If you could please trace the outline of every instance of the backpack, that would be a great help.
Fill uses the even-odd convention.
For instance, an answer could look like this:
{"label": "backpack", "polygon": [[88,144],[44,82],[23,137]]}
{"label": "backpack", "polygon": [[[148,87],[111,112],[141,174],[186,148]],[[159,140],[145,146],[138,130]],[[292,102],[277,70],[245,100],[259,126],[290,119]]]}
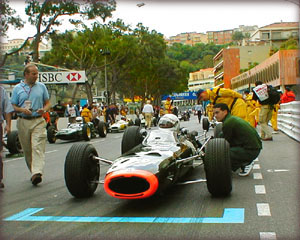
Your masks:
{"label": "backpack", "polygon": [[277,89],[270,85],[268,85],[268,90],[267,88],[269,97],[266,101],[269,102],[267,103],[273,105],[278,103],[280,100],[280,94],[277,90]]}

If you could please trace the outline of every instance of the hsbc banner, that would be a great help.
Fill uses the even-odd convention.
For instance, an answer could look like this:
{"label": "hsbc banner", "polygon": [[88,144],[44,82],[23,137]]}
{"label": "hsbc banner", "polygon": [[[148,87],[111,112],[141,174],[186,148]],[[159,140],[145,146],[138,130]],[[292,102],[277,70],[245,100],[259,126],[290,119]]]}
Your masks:
{"label": "hsbc banner", "polygon": [[76,71],[72,72],[39,72],[39,82],[41,82],[45,84],[64,84],[81,83],[85,83],[86,81],[85,71]]}

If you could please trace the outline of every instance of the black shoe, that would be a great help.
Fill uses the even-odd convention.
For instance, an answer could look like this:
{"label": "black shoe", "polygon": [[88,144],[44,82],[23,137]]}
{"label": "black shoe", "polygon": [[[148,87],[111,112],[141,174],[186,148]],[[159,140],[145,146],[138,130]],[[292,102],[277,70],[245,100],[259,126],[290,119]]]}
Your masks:
{"label": "black shoe", "polygon": [[4,188],[4,184],[0,181],[0,189],[3,189]]}
{"label": "black shoe", "polygon": [[38,174],[33,175],[31,179],[32,184],[36,186],[38,184],[41,182],[42,182],[42,176],[39,172]]}

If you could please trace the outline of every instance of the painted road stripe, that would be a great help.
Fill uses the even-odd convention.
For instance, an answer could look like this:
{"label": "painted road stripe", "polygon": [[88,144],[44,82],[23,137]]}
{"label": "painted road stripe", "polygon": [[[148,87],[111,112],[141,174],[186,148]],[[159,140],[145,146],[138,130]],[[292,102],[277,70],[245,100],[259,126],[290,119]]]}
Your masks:
{"label": "painted road stripe", "polygon": [[[22,159],[23,161],[24,157],[20,157],[18,158],[17,158],[5,160],[2,162],[7,162],[5,163],[10,162],[11,162],[15,161],[20,160]],[[59,150],[53,150],[51,151],[45,152],[46,154],[56,152]]]}
{"label": "painted road stripe", "polygon": [[274,240],[278,239],[276,237],[276,233],[274,232],[260,232],[260,240]]}
{"label": "painted road stripe", "polygon": [[263,177],[261,173],[253,173],[253,178],[256,179],[263,179]]}
{"label": "painted road stripe", "polygon": [[31,216],[34,214],[40,212],[45,208],[28,208],[28,209],[4,219],[4,221],[33,221],[56,222],[98,222],[109,223],[113,222],[117,223],[121,222],[126,223],[244,223],[244,208],[225,208],[224,211],[223,217],[217,218],[210,217],[198,218],[177,218],[155,217],[94,217],[72,216]]}
{"label": "painted road stripe", "polygon": [[270,208],[268,203],[257,203],[257,210],[258,216],[271,216]]}
{"label": "painted road stripe", "polygon": [[258,194],[266,194],[265,186],[263,185],[255,185],[255,193]]}
{"label": "painted road stripe", "polygon": [[254,164],[253,169],[260,169],[260,164]]}

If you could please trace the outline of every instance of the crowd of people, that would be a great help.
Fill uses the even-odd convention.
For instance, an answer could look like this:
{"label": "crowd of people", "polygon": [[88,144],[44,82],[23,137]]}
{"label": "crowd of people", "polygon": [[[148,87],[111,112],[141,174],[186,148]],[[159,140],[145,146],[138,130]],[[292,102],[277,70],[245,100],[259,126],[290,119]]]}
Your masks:
{"label": "crowd of people", "polygon": [[[52,108],[51,106],[47,89],[45,85],[37,81],[38,77],[38,69],[33,63],[29,63],[25,66],[23,74],[25,78],[13,88],[11,99],[10,100],[4,88],[0,86],[0,149],[2,153],[3,143],[3,123],[6,122],[4,130],[8,135],[11,130],[11,121],[13,113],[17,115],[17,126],[19,138],[24,154],[26,164],[31,174],[31,181],[34,186],[42,182],[45,160],[46,128],[53,125],[57,128],[57,122],[60,117],[68,117],[70,123],[74,122],[77,116],[81,116],[85,122],[92,122],[96,125],[102,115],[105,122],[115,123],[118,114],[125,118],[129,113],[128,106],[113,103],[108,105],[104,103],[99,104],[95,102],[81,106],[79,99],[75,105],[71,99],[65,104],[59,100]],[[266,87],[262,82],[257,81],[256,86],[252,91],[246,90],[243,95],[233,90],[220,87],[215,87],[211,89],[199,90],[197,94],[198,99],[198,103],[195,109],[197,113],[199,124],[203,115],[206,115],[211,121],[215,117],[217,121],[223,122],[222,135],[230,143],[230,154],[232,162],[232,171],[240,170],[240,176],[244,176],[248,175],[253,161],[258,155],[262,147],[261,141],[273,141],[272,132],[267,124],[271,120],[274,131],[277,131],[277,115],[280,104],[295,101],[295,95],[287,85],[285,91],[275,103],[262,98],[262,95],[257,91]],[[140,108],[136,106],[135,113],[138,118],[143,115],[146,122],[145,127],[150,129],[152,125],[152,120],[154,116],[157,122],[162,115],[171,113],[177,116],[179,113],[178,108],[170,98],[167,98],[163,105],[160,106],[151,104],[151,100],[147,100],[145,104]],[[4,188],[3,179],[3,166],[2,155],[0,153],[0,188]],[[260,125],[260,137],[255,129],[258,124]],[[209,102],[206,106],[202,105],[203,102]]]}

